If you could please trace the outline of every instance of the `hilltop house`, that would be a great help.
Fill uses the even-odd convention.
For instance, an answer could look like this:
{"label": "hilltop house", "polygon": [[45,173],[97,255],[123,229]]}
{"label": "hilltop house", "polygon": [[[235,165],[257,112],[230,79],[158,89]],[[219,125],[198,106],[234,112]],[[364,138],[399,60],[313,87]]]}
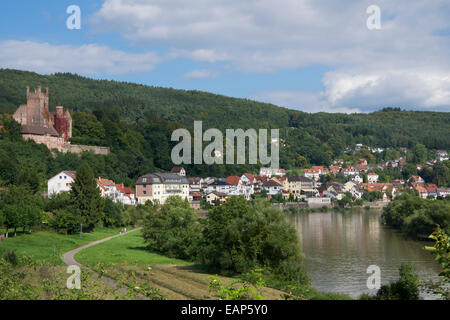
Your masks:
{"label": "hilltop house", "polygon": [[359,170],[355,168],[351,167],[347,167],[349,168],[343,168],[341,171],[344,175],[348,177],[352,177],[358,174],[359,174]]}
{"label": "hilltop house", "polygon": [[139,204],[144,204],[148,201],[156,201],[163,205],[170,196],[179,196],[184,199],[189,199],[189,182],[187,179],[176,174],[160,173],[153,173],[139,177],[136,183],[136,193]]}
{"label": "hilltop house", "polygon": [[183,177],[186,177],[186,172],[184,168],[182,167],[175,167],[170,171],[174,174],[176,174]]}
{"label": "hilltop house", "polygon": [[281,177],[286,175],[286,170],[284,169],[263,168],[262,168],[260,170],[260,176],[267,177],[271,178],[273,176],[277,176]]}
{"label": "hilltop house", "polygon": [[379,179],[379,175],[375,173],[368,173],[367,175],[368,183],[377,183]]}
{"label": "hilltop house", "polygon": [[449,156],[447,151],[445,150],[437,150],[435,155],[437,160],[440,161],[444,161],[449,160]]}

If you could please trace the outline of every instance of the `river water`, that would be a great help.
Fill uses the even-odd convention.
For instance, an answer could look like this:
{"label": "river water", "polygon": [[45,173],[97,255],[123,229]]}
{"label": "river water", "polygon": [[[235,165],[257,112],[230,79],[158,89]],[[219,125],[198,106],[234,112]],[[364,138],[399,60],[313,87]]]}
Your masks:
{"label": "river water", "polygon": [[[370,274],[366,273],[369,265],[377,265],[381,271],[381,283],[386,284],[399,278],[398,269],[402,263],[412,264],[421,281],[434,280],[439,279],[438,274],[441,270],[439,265],[431,254],[422,248],[426,245],[433,245],[431,243],[408,240],[397,231],[385,226],[380,223],[381,210],[359,210],[357,211],[316,213],[288,215],[288,219],[297,228],[303,252],[306,256],[305,265],[312,282],[312,286],[323,292],[345,293],[355,298],[364,293],[376,294],[376,290],[368,290],[367,285],[367,280]],[[420,293],[424,299],[437,299],[437,296],[424,292]]]}

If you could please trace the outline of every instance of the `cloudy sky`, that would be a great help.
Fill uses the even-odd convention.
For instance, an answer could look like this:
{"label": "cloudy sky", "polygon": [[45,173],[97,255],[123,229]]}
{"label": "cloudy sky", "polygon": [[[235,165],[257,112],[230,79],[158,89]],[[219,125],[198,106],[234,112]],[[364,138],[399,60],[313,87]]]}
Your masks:
{"label": "cloudy sky", "polygon": [[[47,74],[58,72],[72,72],[95,78],[135,82],[158,86],[200,90],[268,102],[309,112],[368,112],[388,106],[414,110],[427,110],[450,111],[450,4],[448,0],[341,0],[189,0],[17,0],[0,2],[0,68],[13,68]],[[81,30],[69,30],[66,25],[67,9],[72,4],[81,8]],[[372,14],[366,12],[370,5],[379,6],[381,13],[381,29],[368,30],[367,21]]]}

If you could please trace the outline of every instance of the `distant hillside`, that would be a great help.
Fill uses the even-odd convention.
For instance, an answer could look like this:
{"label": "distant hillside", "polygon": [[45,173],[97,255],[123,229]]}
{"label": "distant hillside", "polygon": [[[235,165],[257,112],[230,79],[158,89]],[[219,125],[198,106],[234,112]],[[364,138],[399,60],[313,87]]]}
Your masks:
{"label": "distant hillside", "polygon": [[47,76],[30,72],[0,69],[0,112],[14,112],[18,105],[25,102],[25,86],[33,86],[50,87],[50,102],[51,108],[62,105],[74,111],[91,111],[119,107],[124,118],[132,121],[151,117],[180,123],[188,128],[192,127],[194,120],[203,120],[205,127],[226,128],[281,128],[292,127],[303,128],[323,142],[336,135],[345,136],[346,143],[365,143],[383,146],[411,146],[415,143],[421,143],[430,148],[439,148],[448,149],[450,145],[450,113],[407,111],[399,111],[395,109],[367,114],[311,114],[244,99],[239,99],[197,91],[188,91],[111,81],[99,81],[67,73]]}
{"label": "distant hillside", "polygon": [[[244,128],[279,128],[281,136],[285,142],[285,146],[281,151],[281,166],[290,169],[310,164],[329,165],[334,157],[342,157],[346,147],[360,143],[376,147],[404,147],[413,148],[418,144],[423,144],[429,149],[450,149],[450,113],[406,111],[391,108],[369,114],[340,114],[322,113],[312,114],[248,100],[227,97],[204,92],[179,90],[111,81],[99,81],[71,74],[40,75],[35,73],[15,70],[0,69],[0,123],[20,105],[26,102],[26,87],[50,87],[50,105],[53,111],[56,105],[62,105],[70,110],[74,119],[73,142],[79,144],[87,144],[111,147],[113,154],[106,160],[99,160],[97,172],[122,180],[133,181],[138,175],[161,169],[171,170],[170,151],[174,144],[170,140],[171,132],[178,127],[192,128],[194,120],[202,120],[205,128]],[[255,166],[187,166],[190,174],[223,176],[229,174],[240,174],[242,170],[257,171]],[[77,169],[75,164],[70,168],[66,165],[65,169]]]}

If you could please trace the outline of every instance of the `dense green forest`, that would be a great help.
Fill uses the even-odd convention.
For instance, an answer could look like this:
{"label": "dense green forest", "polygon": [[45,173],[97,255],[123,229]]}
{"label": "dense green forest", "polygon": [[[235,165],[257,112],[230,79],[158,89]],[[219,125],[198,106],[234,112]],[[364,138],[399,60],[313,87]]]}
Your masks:
{"label": "dense green forest", "polygon": [[[174,129],[184,127],[192,130],[194,120],[202,120],[204,128],[232,129],[265,128],[279,128],[284,144],[280,151],[280,166],[289,169],[310,165],[329,165],[334,157],[341,157],[346,147],[360,143],[376,147],[404,147],[413,148],[417,145],[422,145],[429,149],[450,149],[450,113],[416,112],[390,108],[369,114],[332,114],[322,113],[312,114],[249,100],[232,98],[198,91],[187,91],[111,81],[94,80],[71,74],[41,75],[29,72],[5,69],[0,69],[0,124],[6,125],[0,145],[0,184],[14,183],[14,179],[25,179],[21,171],[31,172],[43,184],[48,177],[62,169],[76,170],[83,160],[89,160],[95,175],[113,179],[132,186],[138,176],[156,170],[170,170],[173,165],[170,159],[171,150],[176,143],[169,140]],[[26,102],[26,86],[50,88],[50,109],[54,110],[55,106],[62,105],[71,111],[74,122],[72,143],[106,146],[111,148],[112,154],[106,157],[87,154],[82,156],[57,154],[55,160],[45,147],[20,141],[17,129],[11,121],[11,114],[22,104]],[[192,165],[187,167],[189,175],[212,176],[240,175],[244,171],[256,172],[259,166]]]}

